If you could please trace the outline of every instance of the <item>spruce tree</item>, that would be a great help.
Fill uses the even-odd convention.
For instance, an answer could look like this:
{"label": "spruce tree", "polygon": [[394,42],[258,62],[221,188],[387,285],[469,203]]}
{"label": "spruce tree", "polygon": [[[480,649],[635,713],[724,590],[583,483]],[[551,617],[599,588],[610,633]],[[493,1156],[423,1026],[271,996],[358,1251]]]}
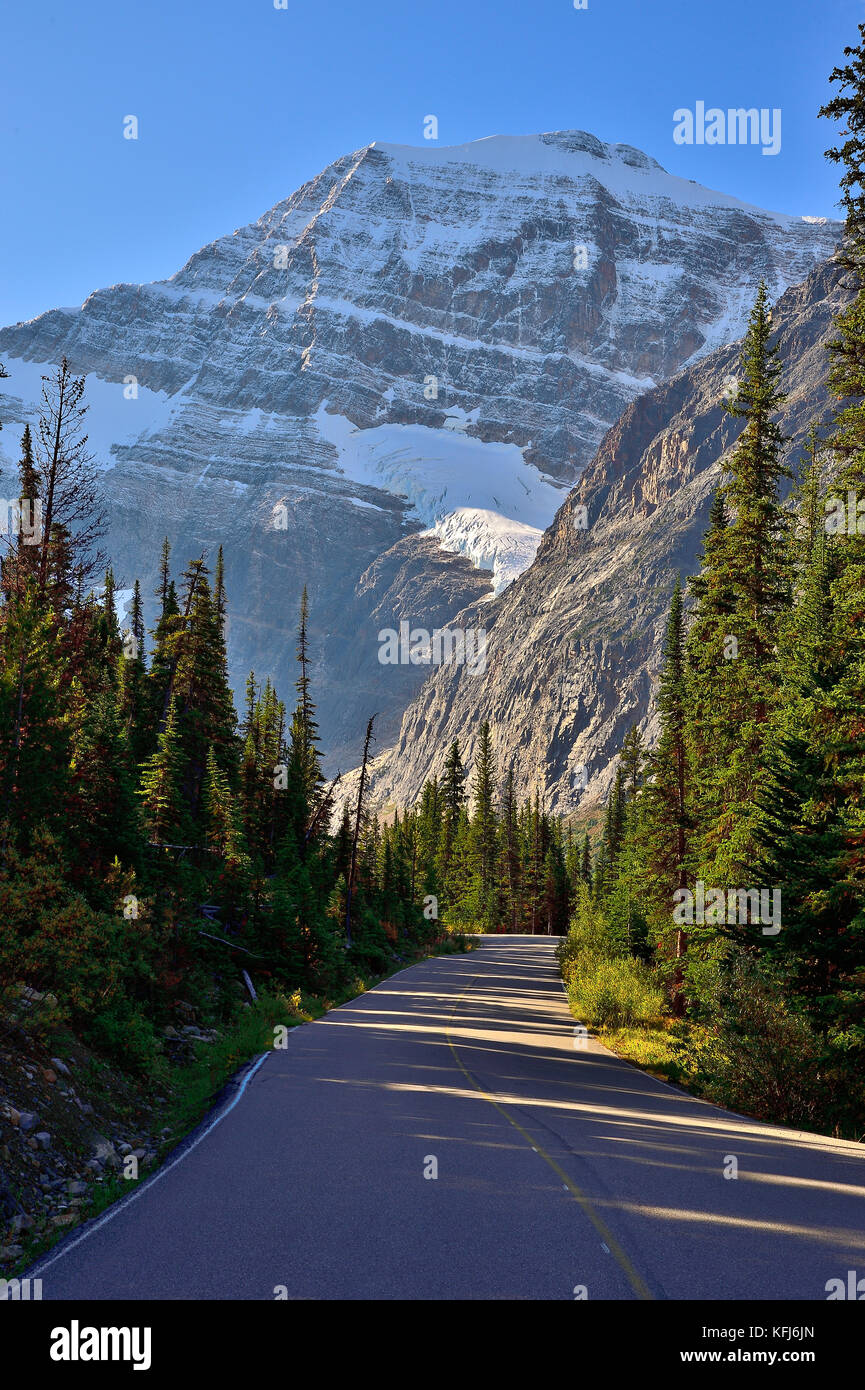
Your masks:
{"label": "spruce tree", "polygon": [[823,116],[843,123],[843,142],[827,151],[829,159],[842,167],[841,188],[846,220],[841,256],[856,296],[836,320],[837,337],[830,345],[832,360],[830,383],[841,404],[827,441],[841,466],[836,485],[844,500],[847,525],[837,532],[837,572],[832,580],[833,636],[842,673],[829,694],[827,712],[832,721],[831,756],[836,760],[839,787],[847,802],[846,816],[850,849],[845,871],[851,890],[860,900],[865,893],[865,865],[856,850],[865,830],[865,735],[861,713],[865,700],[865,633],[863,629],[863,595],[865,591],[865,25],[859,24],[859,44],[845,48],[844,55],[849,61],[831,73],[839,93],[820,111]]}
{"label": "spruce tree", "polygon": [[496,774],[489,721],[485,721],[481,725],[477,757],[475,765],[473,815],[471,825],[471,849],[478,919],[487,931],[499,924],[500,907],[497,889],[498,823],[495,807],[495,790]]}
{"label": "spruce tree", "polygon": [[27,586],[36,582],[39,568],[40,515],[41,507],[41,482],[34,458],[32,436],[28,423],[22,435],[19,467],[18,498],[20,512],[14,550],[2,558],[2,590],[8,599],[22,597]]}
{"label": "spruce tree", "polygon": [[521,863],[519,833],[519,811],[515,789],[514,771],[511,765],[506,779],[502,802],[500,849],[500,893],[503,915],[509,930],[513,932],[519,931],[521,911]]}
{"label": "spruce tree", "polygon": [[40,599],[48,599],[59,609],[74,579],[82,583],[95,574],[104,558],[97,546],[106,526],[92,456],[86,447],[85,416],[89,407],[84,403],[85,377],[75,377],[64,355],[59,366],[44,377],[35,448],[42,503],[42,536],[39,548],[38,580]]}
{"label": "spruce tree", "polygon": [[784,563],[790,518],[781,501],[782,483],[792,474],[782,455],[784,440],[776,416],[785,398],[778,383],[781,372],[777,349],[771,342],[771,317],[765,284],[760,285],[741,354],[741,381],[735,401],[726,408],[746,423],[724,468],[723,496],[730,519],[718,541],[726,594],[733,600],[714,691],[701,690],[699,700],[714,698],[717,708],[710,727],[715,746],[709,760],[712,801],[710,820],[702,826],[702,878],[717,886],[732,887],[745,883],[755,854],[754,823],[768,719],[777,699],[777,634],[779,617],[791,601]]}
{"label": "spruce tree", "polygon": [[188,843],[188,837],[192,831],[183,784],[187,764],[182,747],[178,727],[176,702],[172,699],[164,729],[158,734],[157,749],[142,765],[139,792],[144,820],[151,840],[158,843]]}
{"label": "spruce tree", "polygon": [[438,873],[447,893],[448,880],[454,843],[465,796],[464,784],[466,775],[460,753],[459,743],[455,740],[450,747],[441,784],[442,806],[442,830],[439,851]]}
{"label": "spruce tree", "polygon": [[583,883],[589,888],[592,882],[592,854],[590,838],[587,832],[584,836],[582,847],[580,876]]}
{"label": "spruce tree", "polygon": [[186,758],[185,789],[190,810],[195,817],[200,812],[202,788],[209,748],[213,747],[217,762],[233,784],[237,775],[239,758],[235,733],[237,720],[227,676],[227,663],[222,625],[210,586],[206,567],[201,560],[191,563],[184,575],[184,622],[177,639],[173,672],[168,686],[177,705],[178,729]]}
{"label": "spruce tree", "polygon": [[685,663],[684,608],[681,580],[677,577],[667,625],[657,699],[661,727],[659,740],[650,762],[650,776],[641,799],[642,822],[640,828],[644,889],[650,908],[649,916],[659,948],[674,961],[671,988],[675,1012],[682,1013],[685,1007],[683,963],[688,942],[683,927],[672,928],[673,892],[686,887],[689,846],[689,768],[687,756],[687,720],[688,714]]}

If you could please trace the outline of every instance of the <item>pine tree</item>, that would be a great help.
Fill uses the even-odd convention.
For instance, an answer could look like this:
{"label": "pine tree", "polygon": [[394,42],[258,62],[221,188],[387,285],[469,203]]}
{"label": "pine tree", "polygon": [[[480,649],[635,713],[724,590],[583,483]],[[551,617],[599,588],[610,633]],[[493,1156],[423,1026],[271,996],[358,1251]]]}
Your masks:
{"label": "pine tree", "polygon": [[615,880],[617,859],[623,845],[625,828],[625,778],[623,769],[620,764],[617,769],[607,804],[604,823],[595,870],[595,896],[602,899],[611,889]]}
{"label": "pine tree", "polygon": [[224,575],[224,558],[222,546],[219,546],[214,578],[214,596],[220,635],[225,640],[225,627],[227,615],[227,605]]}
{"label": "pine tree", "polygon": [[783,435],[775,418],[785,398],[779,386],[781,368],[776,347],[771,342],[771,318],[765,284],[760,285],[742,349],[740,390],[728,410],[746,423],[725,469],[723,492],[730,519],[718,541],[726,591],[733,602],[721,660],[727,668],[711,692],[717,706],[712,721],[715,745],[710,764],[713,800],[711,818],[702,831],[702,878],[724,887],[744,883],[755,854],[754,823],[768,719],[777,699],[776,641],[779,617],[790,602],[789,579],[782,561],[788,543],[789,516],[781,504],[781,485],[792,473],[782,457]]}
{"label": "pine tree", "polygon": [[217,762],[215,751],[212,745],[208,751],[203,791],[203,812],[204,842],[211,853],[221,859],[229,870],[235,872],[246,869],[249,863],[245,847],[237,808],[227,775]]}
{"label": "pine tree", "polygon": [[645,893],[652,909],[650,914],[658,942],[669,950],[675,963],[672,985],[672,994],[675,1011],[682,1014],[685,1006],[683,964],[687,943],[682,926],[675,930],[672,948],[666,942],[672,923],[673,893],[686,887],[690,824],[688,802],[687,718],[688,714],[685,663],[684,612],[681,580],[677,578],[672,598],[665,639],[657,702],[661,723],[660,739],[650,762],[651,775],[641,799],[642,823],[640,830]]}
{"label": "pine tree", "polygon": [[632,801],[637,795],[642,785],[645,760],[645,749],[639,727],[635,725],[630,728],[623,741],[620,756],[620,765],[622,769],[624,794],[626,803]]}
{"label": "pine tree", "polygon": [[471,824],[471,850],[477,917],[487,931],[493,929],[499,923],[500,907],[497,890],[498,824],[495,807],[495,788],[496,774],[489,721],[484,721],[481,726],[475,771],[473,816]]}
{"label": "pine tree", "polygon": [[522,883],[519,824],[519,810],[516,796],[513,766],[508,771],[502,802],[500,846],[500,892],[503,916],[511,932],[517,932],[520,926]]}
{"label": "pine tree", "polygon": [[66,672],[57,655],[57,636],[54,620],[40,603],[34,585],[12,603],[5,604],[0,620],[0,770],[2,774],[2,798],[0,820],[6,820],[24,845],[40,820],[53,827],[62,813],[69,775],[71,729],[66,714],[64,696]]}
{"label": "pine tree", "polygon": [[32,436],[28,423],[22,435],[19,468],[18,498],[19,510],[17,533],[14,551],[3,557],[0,572],[0,583],[6,599],[22,598],[27,585],[37,582],[40,561],[41,499],[41,482],[34,458]]}
{"label": "pine tree", "polygon": [[523,874],[526,925],[529,932],[535,934],[543,929],[545,919],[546,867],[546,856],[548,847],[546,822],[540,806],[540,793],[536,790],[533,798],[525,805],[522,829],[525,856]]}
{"label": "pine tree", "polygon": [[152,749],[152,741],[147,694],[147,678],[144,648],[144,625],[140,585],[137,579],[134,584],[132,607],[128,626],[121,632],[122,644],[118,660],[117,701],[118,720],[125,751],[124,760],[129,771],[133,773]]}
{"label": "pine tree", "polygon": [[183,785],[186,762],[179,735],[176,702],[172,699],[164,729],[158,735],[157,749],[142,766],[139,791],[144,819],[152,841],[160,843],[188,843],[188,837],[192,832]]}
{"label": "pine tree", "polygon": [[186,761],[184,780],[185,793],[193,817],[199,814],[208,750],[213,745],[216,761],[234,785],[238,768],[238,752],[235,732],[237,720],[227,676],[227,664],[222,627],[203,561],[194,561],[184,574],[185,589],[184,604],[185,620],[177,641],[173,674],[169,681],[169,689],[177,707],[177,724]]}
{"label": "pine tree", "polygon": [[592,884],[592,854],[590,838],[587,832],[583,840],[582,849],[580,878],[587,888]]}
{"label": "pine tree", "polygon": [[549,827],[549,838],[544,865],[544,899],[546,930],[550,935],[561,935],[567,931],[570,899],[570,886],[566,869],[562,838],[559,826]]}
{"label": "pine tree", "polygon": [[306,773],[307,791],[311,804],[315,803],[324,779],[321,772],[317,723],[315,717],[315,709],[311,696],[311,682],[309,674],[309,642],[308,629],[309,619],[307,591],[305,586],[302,595],[298,637],[297,658],[302,671],[296,683],[298,695],[297,711],[299,718],[299,729],[302,742],[299,750]]}
{"label": "pine tree", "polygon": [[833,723],[831,755],[836,761],[838,784],[847,802],[846,821],[850,847],[845,872],[851,890],[860,901],[865,890],[865,857],[862,852],[865,817],[865,735],[861,713],[865,699],[865,599],[865,336],[865,25],[859,24],[859,45],[845,48],[844,57],[853,60],[833,71],[831,78],[839,93],[821,111],[821,115],[844,122],[844,142],[826,152],[829,159],[842,166],[841,188],[846,217],[841,257],[856,291],[855,299],[836,319],[838,335],[829,348],[833,358],[830,384],[842,404],[834,421],[828,442],[841,467],[837,482],[839,492],[846,493],[846,525],[837,534],[837,572],[832,580],[833,634],[842,674],[832,687],[827,704]]}
{"label": "pine tree", "polygon": [[785,440],[776,417],[786,397],[778,385],[782,370],[777,347],[771,344],[771,316],[765,282],[761,282],[743,345],[741,364],[742,379],[735,400],[726,407],[732,415],[745,419],[745,428],[725,468],[724,499],[733,516],[727,532],[727,558],[736,599],[735,614],[741,659],[750,660],[755,669],[772,654],[777,616],[789,601],[784,574],[777,561],[789,526],[788,515],[780,504],[782,480],[792,478],[792,472],[781,456]]}
{"label": "pine tree", "polygon": [[118,859],[126,866],[140,866],[141,835],[133,782],[134,768],[127,759],[113,690],[107,687],[82,702],[74,722],[70,762],[71,776],[64,807],[66,822],[75,827],[75,849],[89,876],[105,876],[113,860]]}
{"label": "pine tree", "polygon": [[300,676],[296,682],[297,700],[289,731],[287,763],[287,783],[284,795],[286,823],[291,827],[298,857],[306,858],[313,832],[320,832],[327,827],[323,813],[324,779],[321,767],[317,725],[309,675],[308,626],[308,602],[305,588],[302,595],[296,655],[300,668]]}
{"label": "pine tree", "polygon": [[465,798],[464,784],[466,775],[460,753],[459,743],[455,740],[450,747],[441,786],[442,802],[442,830],[440,843],[438,872],[446,892],[456,832]]}
{"label": "pine tree", "polygon": [[347,886],[345,923],[346,941],[350,948],[352,944],[351,926],[352,900],[357,873],[358,848],[365,807],[364,803],[370,747],[373,739],[373,726],[376,715],[372,715],[368,722],[365,738],[360,773],[351,846],[351,853]]}
{"label": "pine tree", "polygon": [[421,888],[424,896],[434,896],[437,900],[441,895],[441,883],[438,871],[439,849],[442,830],[442,808],[439,784],[437,777],[432,777],[425,784],[422,790],[417,819],[417,856],[422,878]]}
{"label": "pine tree", "polygon": [[148,679],[147,722],[151,746],[155,748],[156,736],[165,720],[172,692],[171,688],[184,622],[177,599],[175,586],[170,573],[170,546],[166,537],[162,546],[159,584],[155,593],[161,607],[156,625],[152,631],[153,649]]}

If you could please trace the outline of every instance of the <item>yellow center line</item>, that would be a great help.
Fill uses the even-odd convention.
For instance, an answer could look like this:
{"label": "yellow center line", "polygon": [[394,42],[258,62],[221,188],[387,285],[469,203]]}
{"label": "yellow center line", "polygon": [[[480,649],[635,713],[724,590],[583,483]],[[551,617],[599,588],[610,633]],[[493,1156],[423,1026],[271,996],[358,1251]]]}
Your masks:
{"label": "yellow center line", "polygon": [[[653,1301],[654,1296],[612,1232],[587,1197],[562,1168],[509,1112],[477,1080],[461,1061],[446,1024],[445,1035],[452,1054],[458,1066],[468,1081],[519,1133],[534,1151],[538,1153],[561,1180],[588,1219],[619,1265],[639,1299]],[[451,1015],[451,1022],[460,1003],[481,975],[476,975],[469,985],[455,1001]]]}

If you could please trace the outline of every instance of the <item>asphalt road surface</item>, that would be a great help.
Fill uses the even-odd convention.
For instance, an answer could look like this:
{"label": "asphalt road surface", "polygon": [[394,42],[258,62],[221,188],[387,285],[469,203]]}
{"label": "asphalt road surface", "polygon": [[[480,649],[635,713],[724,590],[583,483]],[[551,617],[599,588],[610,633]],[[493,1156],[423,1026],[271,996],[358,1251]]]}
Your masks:
{"label": "asphalt road surface", "polygon": [[75,1233],[29,1272],[43,1279],[43,1299],[575,1299],[690,1299],[826,1299],[826,1281],[865,1271],[865,1152],[861,1146],[759,1124],[698,1101],[618,1060],[597,1043],[579,1044],[556,970],[553,938],[495,936],[468,955],[437,958],[409,968],[316,1022],[297,1028],[238,1083],[228,1101],[130,1198]]}

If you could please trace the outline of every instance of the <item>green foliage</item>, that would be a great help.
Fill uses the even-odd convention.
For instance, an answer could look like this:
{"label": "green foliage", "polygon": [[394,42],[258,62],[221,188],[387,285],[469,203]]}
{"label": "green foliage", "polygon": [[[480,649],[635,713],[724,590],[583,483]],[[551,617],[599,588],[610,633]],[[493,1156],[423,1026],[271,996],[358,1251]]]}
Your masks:
{"label": "green foliage", "polygon": [[569,973],[567,988],[568,997],[576,1016],[592,1027],[615,1028],[651,1023],[660,1019],[664,999],[646,966],[633,958],[587,960]]}
{"label": "green foliage", "polygon": [[646,964],[629,953],[627,940],[606,911],[595,901],[588,884],[579,885],[574,915],[567,937],[561,942],[557,953],[570,1004],[576,1016],[589,1025],[604,1028],[617,1028],[658,1021],[663,1007],[663,995]]}
{"label": "green foliage", "polygon": [[[140,588],[136,582],[128,626],[118,626],[115,577],[109,566],[101,591],[84,591],[95,530],[76,507],[74,489],[89,498],[83,435],[83,381],[72,381],[66,363],[47,391],[37,450],[28,429],[22,441],[22,495],[33,496],[50,476],[57,480],[54,532],[41,548],[18,545],[4,557],[0,584],[0,970],[11,994],[26,986],[51,998],[50,1023],[69,1026],[129,1070],[155,1076],[166,1063],[162,1033],[178,1007],[224,1024],[235,1013],[243,971],[263,990],[339,995],[358,975],[376,976],[439,942],[443,929],[422,911],[425,893],[434,892],[444,804],[436,795],[424,814],[382,828],[363,804],[356,808],[354,841],[347,816],[334,832],[331,826],[335,787],[326,787],[322,773],[309,664],[309,608],[304,592],[299,625],[297,703],[290,722],[273,686],[250,675],[244,719],[238,724],[229,687],[225,631],[228,604],[221,551],[212,584],[203,558],[190,562],[178,585],[172,577],[170,546],[164,544],[158,589],[159,613],[147,662]],[[470,847],[489,879],[496,847],[490,763],[484,801],[488,835]],[[69,392],[69,415],[53,454],[47,422],[59,408],[59,385]],[[457,757],[451,760],[447,805],[461,815],[464,777]],[[347,936],[348,872],[353,872],[352,941]]]}
{"label": "green foliage", "polygon": [[834,1077],[826,1064],[826,1050],[805,1016],[790,1007],[784,975],[742,956],[735,956],[719,978],[710,1027],[702,1033],[698,1054],[685,1059],[688,1070],[709,1098],[738,1111],[745,1111],[782,1123],[810,1127],[825,1120],[834,1100]]}
{"label": "green foliage", "polygon": [[572,974],[591,967],[599,961],[618,959],[623,956],[622,942],[616,940],[602,909],[595,901],[587,885],[581,885],[578,892],[574,915],[568,934],[560,944],[557,953],[566,983]]}
{"label": "green foliage", "polygon": [[[829,532],[823,517],[835,508],[824,482],[826,456],[839,466],[832,490],[859,501],[865,489],[865,27],[859,26],[860,45],[844,50],[848,62],[831,74],[839,92],[821,113],[844,123],[843,142],[828,153],[843,169],[841,183],[847,220],[841,258],[859,292],[838,318],[830,381],[841,403],[833,424],[813,423],[802,473],[785,507],[783,485],[790,476],[777,416],[784,399],[766,289],[761,284],[743,345],[739,389],[728,409],[744,423],[711,508],[699,571],[690,581],[692,608],[687,622],[679,585],[674,590],[657,701],[661,734],[640,786],[633,740],[625,739],[591,876],[582,873],[573,926],[560,956],[574,1008],[591,1021],[625,1028],[627,988],[663,986],[670,1010],[686,1017],[667,1033],[681,1072],[714,1099],[770,1120],[827,1127],[859,1136],[865,1116],[865,700],[865,538],[854,524]],[[782,904],[781,930],[764,936],[755,920],[683,923],[673,906],[699,882],[717,889],[778,888]],[[646,950],[631,932],[634,898],[646,930]]]}

